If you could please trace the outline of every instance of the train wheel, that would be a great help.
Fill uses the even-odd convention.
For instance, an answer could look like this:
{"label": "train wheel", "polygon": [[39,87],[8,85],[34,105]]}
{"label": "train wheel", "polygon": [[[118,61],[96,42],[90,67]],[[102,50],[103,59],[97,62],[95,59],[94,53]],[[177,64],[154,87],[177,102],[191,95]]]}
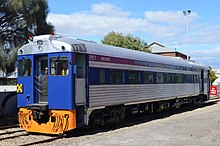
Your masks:
{"label": "train wheel", "polygon": [[103,115],[101,111],[94,111],[91,115],[89,121],[89,125],[92,126],[97,126],[104,125],[103,119]]}

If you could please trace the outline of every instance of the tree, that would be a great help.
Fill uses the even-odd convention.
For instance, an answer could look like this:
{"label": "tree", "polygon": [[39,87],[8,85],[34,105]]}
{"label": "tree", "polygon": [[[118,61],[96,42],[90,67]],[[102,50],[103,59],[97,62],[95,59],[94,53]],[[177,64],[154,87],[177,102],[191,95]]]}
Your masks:
{"label": "tree", "polygon": [[215,80],[219,78],[215,75],[215,72],[211,69],[213,68],[209,67],[210,69],[210,78],[211,86]]}
{"label": "tree", "polygon": [[7,53],[3,52],[5,51],[0,51],[0,68],[3,72],[4,75],[6,75],[13,72],[15,69],[15,64],[17,60],[17,52],[18,48],[14,48],[13,50]]}
{"label": "tree", "polygon": [[[16,53],[13,52],[17,50],[13,48],[17,48],[27,43],[27,38],[29,34],[37,35],[48,34],[49,34],[54,31],[54,27],[51,23],[47,23],[46,20],[49,10],[47,2],[47,0],[1,0],[0,3],[0,69],[7,74],[11,72],[13,72],[15,64],[16,58]],[[15,58],[11,58],[12,54],[15,54]]]}
{"label": "tree", "polygon": [[23,15],[23,16],[26,21],[26,25],[29,29],[29,26],[31,31],[34,35],[50,34],[53,30],[54,32],[54,27],[51,23],[47,23],[46,20],[46,18],[49,12],[48,4],[47,0],[12,0],[10,4],[10,7],[15,8],[16,11]]}
{"label": "tree", "polygon": [[0,35],[1,40],[5,46],[5,47],[9,48],[16,47],[20,45],[22,45],[27,42],[27,37],[29,34],[38,35],[44,34],[48,34],[54,31],[54,27],[51,23],[47,23],[46,21],[46,17],[47,17],[49,11],[47,3],[47,0],[2,0],[0,3]]}
{"label": "tree", "polygon": [[110,32],[105,36],[104,36],[103,40],[100,41],[104,44],[105,44],[119,47],[131,49],[136,50],[148,52],[150,52],[150,50],[146,49],[143,48],[148,45],[147,44],[144,40],[143,40],[138,37],[134,37],[133,35],[129,34],[124,36],[122,33],[116,33],[112,31]]}

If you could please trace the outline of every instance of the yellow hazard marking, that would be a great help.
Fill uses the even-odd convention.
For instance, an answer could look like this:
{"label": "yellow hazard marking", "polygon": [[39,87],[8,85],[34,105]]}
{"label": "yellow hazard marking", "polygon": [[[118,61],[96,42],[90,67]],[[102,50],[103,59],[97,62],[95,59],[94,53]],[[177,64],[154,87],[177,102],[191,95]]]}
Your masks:
{"label": "yellow hazard marking", "polygon": [[17,93],[23,93],[23,84],[17,84]]}

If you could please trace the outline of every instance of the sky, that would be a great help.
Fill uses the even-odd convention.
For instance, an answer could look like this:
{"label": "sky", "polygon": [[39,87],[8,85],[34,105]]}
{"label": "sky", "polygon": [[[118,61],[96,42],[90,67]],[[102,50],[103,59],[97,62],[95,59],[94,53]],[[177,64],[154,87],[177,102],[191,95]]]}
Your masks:
{"label": "sky", "polygon": [[[194,0],[186,0],[182,1],[174,0],[111,0],[107,1],[99,0],[48,0],[49,11],[47,21],[52,23],[55,27],[55,32],[64,36],[77,38],[100,42],[107,33],[111,31],[127,34],[131,34],[144,40],[149,44],[155,41],[167,47],[175,49],[182,53],[187,54],[187,19],[188,21],[188,51],[191,59],[200,62],[205,65],[210,66],[214,69],[220,69],[220,8],[219,10],[220,0],[202,0],[198,1]],[[186,11],[191,9],[191,13],[187,16],[183,15],[183,11]]]}

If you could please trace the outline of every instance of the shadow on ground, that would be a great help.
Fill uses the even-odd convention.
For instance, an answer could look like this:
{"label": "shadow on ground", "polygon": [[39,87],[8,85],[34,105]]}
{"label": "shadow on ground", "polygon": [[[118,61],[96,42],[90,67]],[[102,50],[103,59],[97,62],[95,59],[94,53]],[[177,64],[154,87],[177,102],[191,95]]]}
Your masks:
{"label": "shadow on ground", "polygon": [[215,105],[216,104],[219,102],[220,102],[220,96],[215,96],[217,97],[213,97],[208,101],[200,105],[194,106],[190,106],[177,109],[169,110],[156,113],[152,114],[136,116],[134,116],[131,118],[127,119],[124,121],[120,123],[110,125],[95,127],[90,127],[75,129],[67,133],[66,132],[66,137],[77,137],[81,136],[97,134],[97,133],[110,131],[115,130],[121,128],[128,127],[151,121],[159,119],[161,119],[169,117],[173,115],[182,113],[195,110],[197,109]]}

